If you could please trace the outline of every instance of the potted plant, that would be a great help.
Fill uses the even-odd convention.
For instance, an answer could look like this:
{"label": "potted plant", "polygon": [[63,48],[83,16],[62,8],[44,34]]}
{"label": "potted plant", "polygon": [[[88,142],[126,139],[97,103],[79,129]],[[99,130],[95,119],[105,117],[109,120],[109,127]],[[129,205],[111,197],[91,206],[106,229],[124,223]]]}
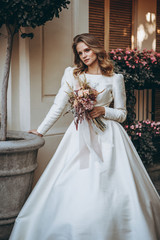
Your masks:
{"label": "potted plant", "polygon": [[[0,239],[8,239],[15,219],[31,190],[33,175],[33,173],[37,165],[36,158],[38,149],[44,144],[44,140],[38,136],[23,132],[7,131],[7,93],[8,83],[14,36],[22,29],[20,28],[29,27],[34,28],[38,26],[44,25],[46,21],[52,20],[54,16],[59,18],[59,13],[63,8],[67,8],[67,6],[70,2],[66,0],[44,0],[40,1],[36,0],[32,1],[24,0],[9,0],[11,1],[1,0],[0,5],[0,29],[3,25],[6,27],[7,35],[7,43],[6,56],[4,70],[4,75],[2,83],[1,96],[1,119],[0,142],[0,163],[1,167],[0,174],[0,185],[1,189],[0,204]],[[33,33],[22,33],[21,37],[33,37]]]}

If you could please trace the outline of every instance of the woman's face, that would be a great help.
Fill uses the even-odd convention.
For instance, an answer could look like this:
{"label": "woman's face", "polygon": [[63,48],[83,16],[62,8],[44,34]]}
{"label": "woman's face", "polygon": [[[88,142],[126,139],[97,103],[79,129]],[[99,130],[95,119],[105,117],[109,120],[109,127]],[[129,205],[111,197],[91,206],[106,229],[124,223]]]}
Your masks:
{"label": "woman's face", "polygon": [[97,62],[98,63],[97,55],[93,52],[93,50],[88,47],[84,42],[79,42],[77,45],[76,49],[79,56],[81,60],[85,65],[90,66]]}

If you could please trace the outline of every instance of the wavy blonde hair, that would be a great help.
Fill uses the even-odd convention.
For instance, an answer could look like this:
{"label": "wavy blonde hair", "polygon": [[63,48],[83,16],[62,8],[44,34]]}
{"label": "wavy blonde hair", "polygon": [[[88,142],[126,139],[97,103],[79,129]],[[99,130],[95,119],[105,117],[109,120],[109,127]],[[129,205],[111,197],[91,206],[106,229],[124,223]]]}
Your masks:
{"label": "wavy blonde hair", "polygon": [[109,59],[107,54],[106,52],[94,35],[87,33],[82,33],[84,34],[80,34],[74,37],[72,47],[74,55],[74,62],[76,66],[73,72],[74,76],[76,76],[82,73],[87,71],[88,67],[82,62],[77,51],[77,45],[79,42],[83,42],[97,55],[98,61],[102,74],[106,76],[112,76],[113,74],[113,65]]}

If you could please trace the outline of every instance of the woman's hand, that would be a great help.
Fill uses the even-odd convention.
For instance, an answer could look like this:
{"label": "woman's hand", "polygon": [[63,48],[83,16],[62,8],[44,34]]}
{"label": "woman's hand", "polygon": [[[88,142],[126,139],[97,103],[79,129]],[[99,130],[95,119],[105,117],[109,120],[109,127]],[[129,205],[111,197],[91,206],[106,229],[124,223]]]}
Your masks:
{"label": "woman's hand", "polygon": [[93,119],[103,115],[105,115],[105,108],[100,106],[97,106],[96,108],[95,106],[93,110],[89,112],[90,117]]}
{"label": "woman's hand", "polygon": [[27,131],[29,132],[29,133],[37,135],[41,137],[43,137],[43,135],[37,132],[38,131],[34,129],[34,130]]}

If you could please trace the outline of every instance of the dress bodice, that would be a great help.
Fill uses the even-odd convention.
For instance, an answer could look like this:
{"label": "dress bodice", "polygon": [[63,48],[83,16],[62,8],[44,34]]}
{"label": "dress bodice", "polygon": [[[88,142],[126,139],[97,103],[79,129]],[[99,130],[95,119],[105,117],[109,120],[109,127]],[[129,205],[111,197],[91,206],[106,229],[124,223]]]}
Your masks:
{"label": "dress bodice", "polygon": [[[78,77],[80,77],[82,81],[86,76],[87,81],[91,87],[95,89],[99,92],[104,91],[97,96],[97,101],[96,106],[103,106],[105,109],[105,114],[103,117],[110,120],[114,120],[119,122],[123,122],[126,117],[126,100],[125,87],[124,82],[123,75],[119,74],[115,74],[111,77],[109,77],[102,75],[82,74]],[[55,98],[54,103],[51,108],[44,120],[39,127],[37,131],[43,135],[45,134],[61,115],[67,103],[68,103],[69,97],[67,93],[71,92],[70,85],[74,89],[78,89],[78,83],[77,79],[73,75],[73,68],[69,67],[65,69],[65,72],[62,79],[61,87],[58,92]],[[108,107],[114,98],[114,108]]]}
{"label": "dress bodice", "polygon": [[96,106],[109,106],[110,104],[113,100],[113,81],[112,77],[108,77],[101,75],[99,75],[85,74],[87,80],[90,86],[95,89],[99,92],[103,92],[97,96],[97,102]]}

